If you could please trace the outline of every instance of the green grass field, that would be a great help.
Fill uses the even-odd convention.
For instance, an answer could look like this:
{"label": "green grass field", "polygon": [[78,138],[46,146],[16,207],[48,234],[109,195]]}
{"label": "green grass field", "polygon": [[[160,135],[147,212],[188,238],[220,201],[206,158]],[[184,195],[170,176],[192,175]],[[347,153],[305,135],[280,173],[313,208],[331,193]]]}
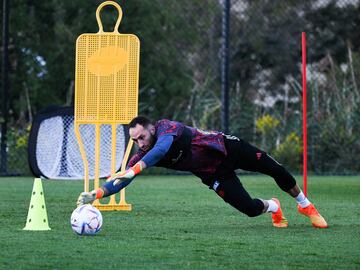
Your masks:
{"label": "green grass field", "polygon": [[104,223],[101,232],[95,236],[82,237],[74,234],[71,229],[69,219],[74,208],[76,199],[83,186],[83,181],[63,181],[43,180],[46,204],[51,231],[24,231],[33,183],[33,178],[0,178],[0,239],[1,243],[0,260],[0,269],[360,269],[360,177],[309,177],[308,191],[309,196],[330,224],[330,229],[314,229],[306,218],[296,213],[296,203],[286,194],[281,191],[270,178],[261,176],[241,176],[242,181],[252,196],[263,198],[277,197],[281,200],[283,210],[289,221],[289,228],[281,229],[272,227],[270,214],[250,219],[229,206],[192,176],[139,176],[127,190],[127,201],[133,204],[133,210],[129,212],[103,212]]}

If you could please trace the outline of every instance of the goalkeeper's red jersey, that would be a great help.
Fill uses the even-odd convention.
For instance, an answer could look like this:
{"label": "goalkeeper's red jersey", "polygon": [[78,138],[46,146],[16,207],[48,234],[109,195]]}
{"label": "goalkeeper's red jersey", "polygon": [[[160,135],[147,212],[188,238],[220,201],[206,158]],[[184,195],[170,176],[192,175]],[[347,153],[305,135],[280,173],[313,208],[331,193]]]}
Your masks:
{"label": "goalkeeper's red jersey", "polygon": [[[190,146],[190,155],[179,163],[172,166],[166,166],[167,168],[185,171],[189,171],[195,173],[214,173],[217,167],[223,160],[227,154],[224,143],[224,137],[223,133],[215,131],[203,131],[192,127],[186,126],[179,122],[164,119],[156,122],[155,127],[155,137],[158,138],[164,135],[170,135],[174,136],[174,141],[181,136],[185,128],[189,129],[191,131],[192,135]],[[137,153],[132,157],[128,164],[128,168],[136,164],[150,149],[146,151],[139,149]]]}

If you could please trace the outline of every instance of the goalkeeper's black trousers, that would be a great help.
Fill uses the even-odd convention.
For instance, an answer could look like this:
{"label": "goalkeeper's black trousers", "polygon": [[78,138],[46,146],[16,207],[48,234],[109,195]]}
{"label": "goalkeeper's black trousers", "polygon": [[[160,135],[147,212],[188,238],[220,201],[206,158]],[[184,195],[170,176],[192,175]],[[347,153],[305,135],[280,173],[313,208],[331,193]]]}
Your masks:
{"label": "goalkeeper's black trousers", "polygon": [[294,177],[280,164],[265,152],[243,140],[233,136],[224,136],[226,151],[227,149],[227,155],[223,162],[218,167],[215,173],[211,175],[207,174],[202,174],[196,173],[196,175],[201,178],[202,182],[215,191],[223,200],[231,205],[241,212],[251,217],[258,216],[263,212],[264,206],[263,202],[260,200],[255,198],[253,199],[244,188],[235,172],[236,169],[262,173],[271,176],[276,182],[279,187],[284,191],[288,191],[293,188],[296,184]]}

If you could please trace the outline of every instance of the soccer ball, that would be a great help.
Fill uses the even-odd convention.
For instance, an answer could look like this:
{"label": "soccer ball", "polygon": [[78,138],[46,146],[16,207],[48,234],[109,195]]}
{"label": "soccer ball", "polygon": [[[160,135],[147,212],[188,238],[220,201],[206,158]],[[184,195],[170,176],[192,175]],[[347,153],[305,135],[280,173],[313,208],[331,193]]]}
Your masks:
{"label": "soccer ball", "polygon": [[102,225],[102,215],[100,211],[96,208],[93,206],[89,204],[85,204],[78,207],[74,210],[71,216],[71,223],[72,229],[76,234],[81,235],[93,235],[98,233],[99,232]]}

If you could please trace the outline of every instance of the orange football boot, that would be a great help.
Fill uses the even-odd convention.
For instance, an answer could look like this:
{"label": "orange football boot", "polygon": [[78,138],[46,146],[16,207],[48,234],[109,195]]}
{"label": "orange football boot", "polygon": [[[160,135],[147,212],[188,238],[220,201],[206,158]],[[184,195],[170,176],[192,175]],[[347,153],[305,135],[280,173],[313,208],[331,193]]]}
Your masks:
{"label": "orange football boot", "polygon": [[278,206],[278,210],[274,213],[272,213],[272,218],[273,226],[281,228],[288,227],[288,222],[286,218],[284,216],[282,212],[280,203],[278,199],[276,198],[272,198],[272,199]]}
{"label": "orange football boot", "polygon": [[298,212],[310,218],[310,220],[312,223],[313,227],[320,228],[328,228],[328,225],[324,218],[321,216],[313,204],[311,203],[310,205],[304,208],[302,208],[299,204],[298,207]]}

